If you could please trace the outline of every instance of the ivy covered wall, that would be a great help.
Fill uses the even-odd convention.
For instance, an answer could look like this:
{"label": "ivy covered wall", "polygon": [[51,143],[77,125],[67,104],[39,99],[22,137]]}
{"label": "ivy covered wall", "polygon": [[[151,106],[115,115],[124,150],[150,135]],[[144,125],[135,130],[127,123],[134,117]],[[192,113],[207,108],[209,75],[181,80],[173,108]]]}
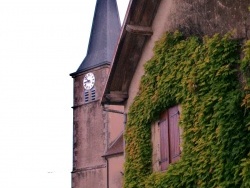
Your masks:
{"label": "ivy covered wall", "polygon": [[[206,188],[223,187],[250,187],[250,111],[250,42],[243,45],[238,41],[231,39],[229,35],[223,36],[215,35],[211,38],[205,37],[201,39],[194,37],[185,38],[180,32],[166,34],[156,45],[153,58],[145,64],[145,74],[142,78],[139,92],[129,110],[125,136],[126,142],[126,154],[124,187],[128,188],[145,187],[162,188],[169,187],[176,188],[181,187],[185,188],[202,187]],[[162,112],[176,104],[182,104],[182,113],[180,117],[180,125],[183,130],[183,149],[181,158],[178,162],[171,165],[166,172],[152,172],[151,124],[157,120]],[[244,53],[244,58],[239,57]]]}

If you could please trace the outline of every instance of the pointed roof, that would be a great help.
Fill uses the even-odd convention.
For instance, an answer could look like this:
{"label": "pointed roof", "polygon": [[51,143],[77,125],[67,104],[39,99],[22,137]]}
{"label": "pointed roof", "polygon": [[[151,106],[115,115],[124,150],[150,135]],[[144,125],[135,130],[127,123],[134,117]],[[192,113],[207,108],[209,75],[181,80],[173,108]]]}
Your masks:
{"label": "pointed roof", "polygon": [[120,32],[121,27],[119,15],[116,0],[97,0],[95,10],[90,38],[86,57],[84,59],[79,67],[76,72],[72,73],[71,76],[74,76],[84,71],[103,65],[111,63],[114,52],[115,47],[117,43]]}
{"label": "pointed roof", "polygon": [[108,149],[103,157],[107,157],[107,158],[115,155],[119,155],[124,153],[124,144],[123,133],[119,135],[116,139],[116,140],[113,141],[108,148]]}

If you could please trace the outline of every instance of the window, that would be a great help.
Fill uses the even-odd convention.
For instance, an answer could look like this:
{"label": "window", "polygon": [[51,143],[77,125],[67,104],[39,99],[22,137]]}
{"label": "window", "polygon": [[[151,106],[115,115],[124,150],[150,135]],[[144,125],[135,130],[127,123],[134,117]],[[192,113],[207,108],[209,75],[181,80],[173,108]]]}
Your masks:
{"label": "window", "polygon": [[179,107],[178,105],[169,109],[164,113],[162,114],[161,119],[159,123],[160,131],[160,167],[162,171],[167,169],[170,163],[173,163],[179,160],[181,151],[180,148],[180,130],[178,125],[179,121]]}
{"label": "window", "polygon": [[91,90],[84,90],[84,103],[88,103],[96,100],[96,91],[94,86]]}

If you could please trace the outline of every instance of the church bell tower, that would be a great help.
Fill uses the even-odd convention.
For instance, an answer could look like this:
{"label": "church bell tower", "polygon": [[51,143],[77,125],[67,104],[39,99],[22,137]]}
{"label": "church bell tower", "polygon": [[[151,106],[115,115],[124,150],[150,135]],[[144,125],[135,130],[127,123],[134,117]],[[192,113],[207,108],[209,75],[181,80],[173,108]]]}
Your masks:
{"label": "church bell tower", "polygon": [[103,188],[107,187],[107,161],[102,157],[106,151],[106,145],[104,118],[102,107],[100,104],[100,98],[103,92],[109,72],[109,68],[120,33],[120,20],[116,0],[97,0],[95,10],[89,42],[88,48],[86,56],[75,73],[70,74],[74,81],[73,118],[73,160],[72,183],[72,188]]}

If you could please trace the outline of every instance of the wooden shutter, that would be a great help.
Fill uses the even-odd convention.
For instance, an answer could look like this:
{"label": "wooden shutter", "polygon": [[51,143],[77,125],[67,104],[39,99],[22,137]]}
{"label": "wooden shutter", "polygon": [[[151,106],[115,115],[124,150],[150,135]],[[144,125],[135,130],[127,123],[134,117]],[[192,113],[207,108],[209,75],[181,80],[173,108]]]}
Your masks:
{"label": "wooden shutter", "polygon": [[169,141],[168,134],[169,136],[168,127],[168,119],[164,119],[159,122],[160,130],[160,152],[161,156],[160,163],[161,170],[166,170],[169,164]]}
{"label": "wooden shutter", "polygon": [[179,122],[179,113],[178,106],[174,106],[168,110],[169,118],[169,134],[170,158],[170,163],[172,163],[178,160],[179,160],[180,156],[180,132],[178,124]]}

